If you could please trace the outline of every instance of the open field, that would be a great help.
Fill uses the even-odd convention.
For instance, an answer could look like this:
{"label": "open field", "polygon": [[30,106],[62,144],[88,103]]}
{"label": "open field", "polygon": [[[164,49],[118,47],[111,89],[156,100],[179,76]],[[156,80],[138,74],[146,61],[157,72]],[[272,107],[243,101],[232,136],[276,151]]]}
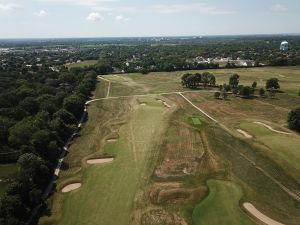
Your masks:
{"label": "open field", "polygon": [[99,61],[96,60],[87,60],[83,61],[75,63],[68,64],[65,66],[69,69],[79,67],[83,68],[86,67],[94,65]]}
{"label": "open field", "polygon": [[[300,67],[289,68],[263,68],[228,70],[212,70],[220,84],[225,83],[233,72],[241,75],[240,84],[249,84],[256,80],[261,87],[267,78],[278,76],[284,93],[277,94],[277,98],[259,98],[248,100],[230,96],[227,101],[213,99],[213,93],[209,90],[199,90],[193,92],[180,86],[180,76],[185,72],[139,74],[109,75],[100,80],[92,102],[88,105],[88,119],[77,138],[73,141],[57,186],[57,191],[52,198],[52,217],[43,217],[39,224],[68,224],[107,225],[111,224],[150,225],[247,224],[262,224],[242,207],[244,202],[251,202],[263,215],[286,224],[297,225],[300,220],[300,198],[299,135],[287,128],[286,120],[289,110],[300,104],[300,98],[296,96],[300,82]],[[62,188],[71,183],[82,183],[81,187],[69,193],[61,193]],[[100,159],[104,156],[113,158],[109,163],[90,165],[87,160]],[[258,121],[271,126],[276,132],[254,122]],[[248,133],[252,138],[247,138],[238,129]],[[114,98],[106,98],[110,86],[109,96]]]}
{"label": "open field", "polygon": [[[240,79],[240,83],[244,85],[252,85],[253,81],[257,81],[257,87],[264,87],[267,79],[275,77],[279,79],[281,87],[281,89],[291,96],[297,96],[300,89],[300,77],[299,75],[300,67],[261,67],[263,68],[231,69],[205,70],[197,71],[178,71],[169,73],[163,72],[156,72],[145,75],[139,74],[123,74],[124,78],[128,77],[140,84],[144,85],[148,88],[150,93],[173,91],[177,90],[179,91],[183,90],[181,86],[180,77],[185,73],[194,73],[198,72],[202,73],[206,71],[211,72],[215,74],[218,84],[223,84],[228,82],[230,75],[237,73],[241,76]],[[123,82],[120,79],[119,82]]]}

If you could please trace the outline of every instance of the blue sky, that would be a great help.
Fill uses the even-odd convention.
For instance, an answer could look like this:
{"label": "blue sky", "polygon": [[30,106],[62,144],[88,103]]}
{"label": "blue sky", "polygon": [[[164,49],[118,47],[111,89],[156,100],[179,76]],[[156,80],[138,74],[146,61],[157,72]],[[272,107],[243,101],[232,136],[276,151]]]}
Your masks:
{"label": "blue sky", "polygon": [[300,0],[253,0],[249,1],[227,0],[198,0],[129,0],[0,0],[0,38],[63,37],[95,37],[136,36],[166,36],[207,35],[252,34],[295,33],[300,33]]}

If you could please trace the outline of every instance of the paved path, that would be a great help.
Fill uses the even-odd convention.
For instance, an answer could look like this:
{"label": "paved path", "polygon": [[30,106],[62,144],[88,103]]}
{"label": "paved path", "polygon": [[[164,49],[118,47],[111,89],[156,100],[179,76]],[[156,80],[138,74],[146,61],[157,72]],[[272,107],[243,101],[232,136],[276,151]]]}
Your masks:
{"label": "paved path", "polygon": [[187,98],[184,96],[182,92],[178,92],[180,93],[176,93],[178,94],[182,97],[196,109],[206,116],[207,117],[216,123],[218,123],[218,121],[211,116],[205,112],[200,108],[194,104]]}
{"label": "paved path", "polygon": [[107,82],[108,82],[108,88],[106,96],[106,98],[108,98],[110,93],[111,85],[111,81],[102,77],[103,76],[98,76],[98,78],[103,80]]}
{"label": "paved path", "polygon": [[274,129],[270,126],[264,123],[260,122],[255,122],[253,123],[261,125],[274,132],[281,134],[291,135],[292,133],[285,132],[276,130]]}

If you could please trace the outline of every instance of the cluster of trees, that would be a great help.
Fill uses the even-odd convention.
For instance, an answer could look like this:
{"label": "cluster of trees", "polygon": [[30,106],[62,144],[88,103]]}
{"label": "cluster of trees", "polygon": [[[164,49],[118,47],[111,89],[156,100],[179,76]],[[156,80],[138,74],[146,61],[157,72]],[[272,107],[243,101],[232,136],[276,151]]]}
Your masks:
{"label": "cluster of trees", "polygon": [[[257,83],[258,82],[254,81],[251,86],[249,86],[239,85],[239,81],[240,77],[238,74],[233,74],[229,79],[229,84],[224,84],[219,86],[219,92],[215,92],[214,95],[215,98],[218,99],[221,97],[224,99],[228,98],[227,97],[229,92],[231,92],[237,96],[239,96],[243,98],[253,98],[257,89]],[[266,89],[262,88],[261,87],[258,91],[260,97],[265,97],[266,95],[266,90],[267,90],[269,93],[270,97],[274,97],[276,92],[280,89],[279,80],[276,78],[271,78],[266,81]]]}
{"label": "cluster of trees", "polygon": [[96,83],[96,73],[92,71],[89,72],[78,68],[68,71],[54,72],[44,67],[38,68],[38,70],[22,70],[15,67],[12,70],[0,71],[1,86],[0,103],[0,163],[17,163],[19,167],[19,171],[17,176],[7,189],[5,194],[0,197],[0,224],[15,225],[24,224],[33,208],[42,202],[42,194],[51,177],[58,158],[63,150],[64,143],[77,127],[78,120],[82,117],[85,102],[94,88]]}
{"label": "cluster of trees", "polygon": [[195,88],[211,86],[215,86],[216,82],[216,78],[215,77],[212,73],[206,72],[202,73],[203,74],[199,73],[193,74],[188,73],[183,75],[181,78],[182,86],[190,88]]}

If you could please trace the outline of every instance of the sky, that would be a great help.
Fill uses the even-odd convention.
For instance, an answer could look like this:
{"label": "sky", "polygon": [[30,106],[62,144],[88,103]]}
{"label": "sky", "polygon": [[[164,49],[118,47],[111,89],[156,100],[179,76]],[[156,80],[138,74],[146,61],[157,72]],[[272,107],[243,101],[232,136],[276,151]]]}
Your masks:
{"label": "sky", "polygon": [[158,0],[46,0],[0,0],[0,38],[48,38],[71,37],[131,37],[154,36],[193,36],[216,35],[259,34],[300,33],[300,0],[253,0],[249,1],[237,0]]}

